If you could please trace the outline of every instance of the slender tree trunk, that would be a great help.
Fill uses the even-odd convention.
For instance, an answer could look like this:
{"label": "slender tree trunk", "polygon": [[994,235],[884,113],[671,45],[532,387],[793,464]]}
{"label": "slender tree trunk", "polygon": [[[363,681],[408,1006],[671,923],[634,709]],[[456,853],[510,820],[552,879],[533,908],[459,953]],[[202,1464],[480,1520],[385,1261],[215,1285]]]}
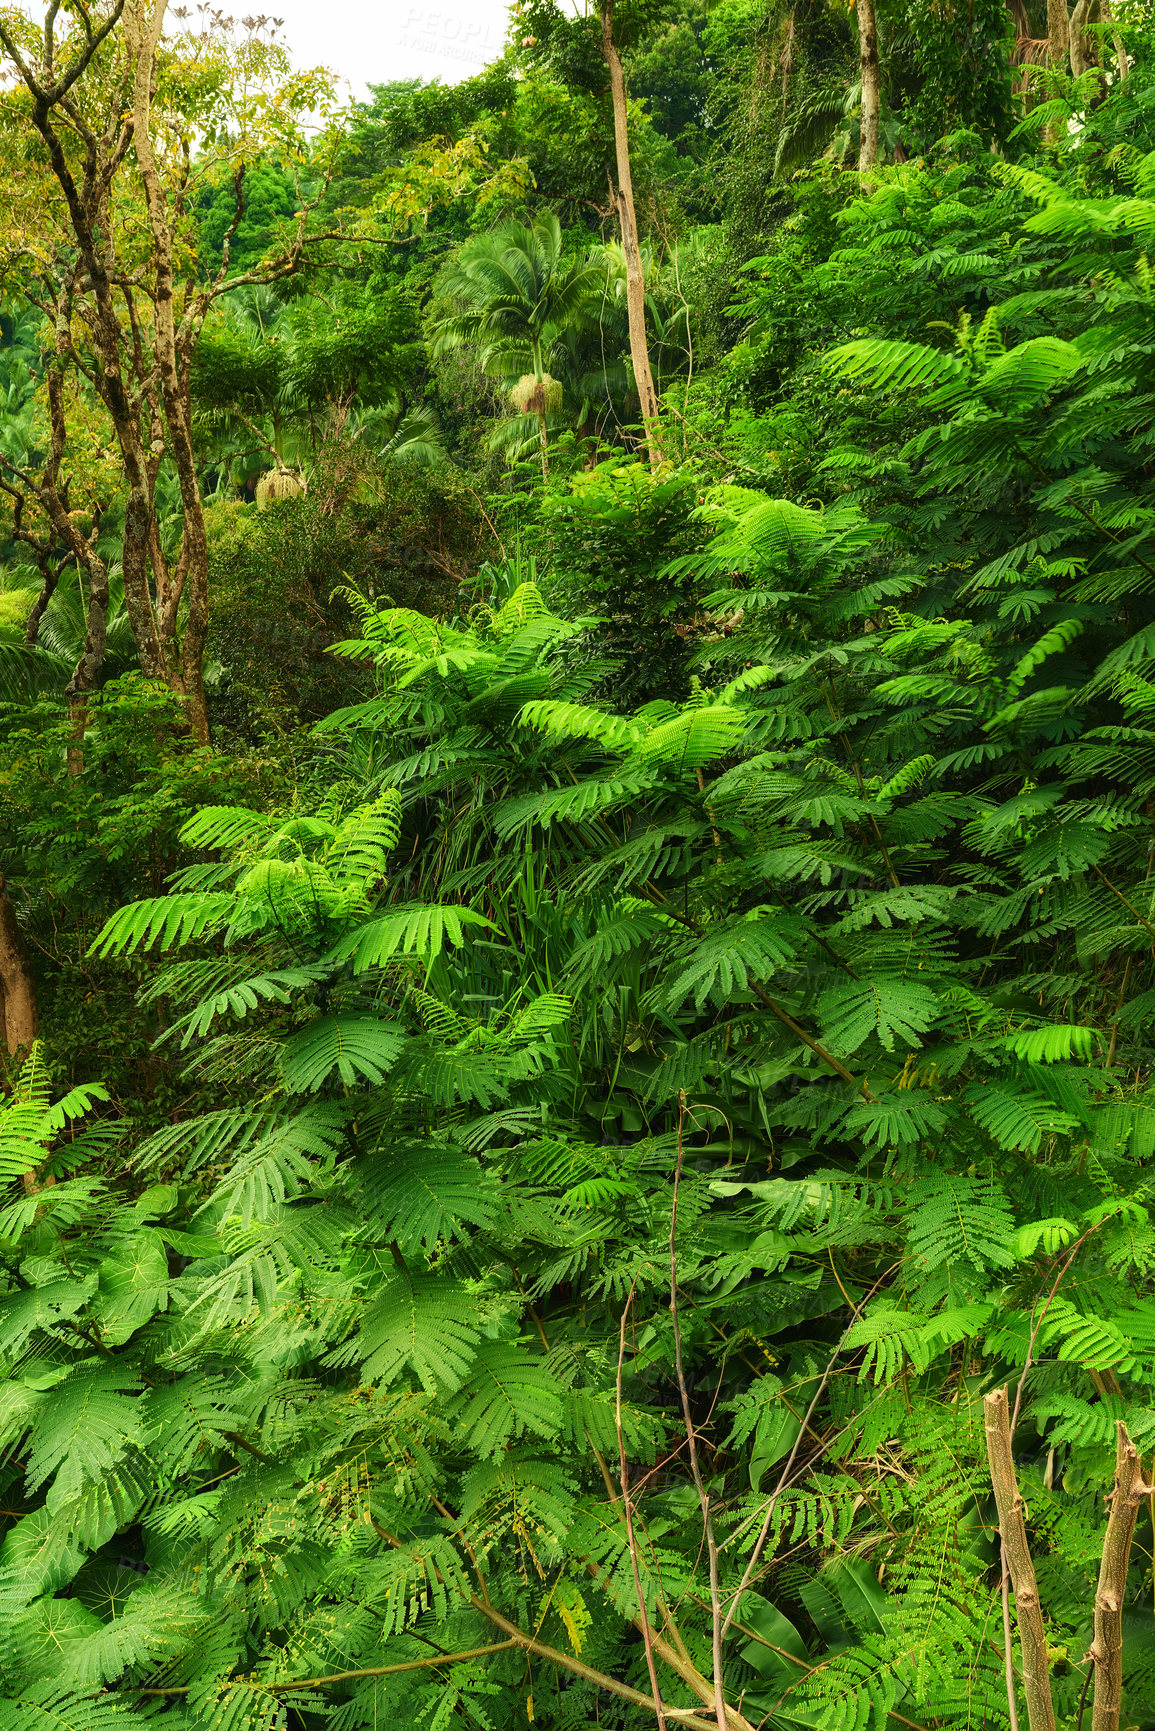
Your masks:
{"label": "slender tree trunk", "polygon": [[66,561],[60,560],[55,563],[45,554],[37,559],[42,579],[42,586],[30,611],[26,622],[24,642],[26,647],[31,649],[37,646],[41,622],[58,585],[59,577]]}
{"label": "slender tree trunk", "polygon": [[878,42],[874,0],[857,0],[857,14],[860,48],[860,75],[861,87],[859,171],[865,171],[877,165],[879,154],[879,131],[881,95]]}
{"label": "slender tree trunk", "polygon": [[[72,325],[75,272],[59,284],[54,309],[54,347],[46,378],[50,441],[39,490],[40,501],[58,538],[67,546],[87,587],[85,640],[66,690],[70,721],[67,768],[74,777],[82,772],[88,696],[98,685],[106,650],[106,633],[109,604],[109,571],[96,549],[96,533],[86,534],[68,511],[67,482],[61,479],[67,445],[67,417],[64,382],[72,357]],[[38,633],[41,618],[51,593],[46,582],[39,614],[29,620],[29,633]]]}
{"label": "slender tree trunk", "polygon": [[125,34],[134,63],[133,106],[133,138],[153,243],[154,353],[159,374],[168,449],[178,477],[183,513],[183,532],[179,574],[169,628],[175,638],[175,610],[183,592],[188,609],[178,661],[170,668],[170,682],[184,697],[194,738],[207,744],[209,733],[203,677],[203,661],[208,629],[208,558],[207,537],[192,434],[188,368],[177,331],[174,300],[174,255],[172,217],[152,150],[151,108],[156,72],[156,57],[168,0],[131,0],[124,13]]}
{"label": "slender tree trunk", "polygon": [[618,213],[626,271],[627,307],[631,358],[650,463],[656,468],[662,461],[659,409],[648,351],[645,316],[645,281],[638,240],[629,151],[625,82],[620,58],[613,36],[613,0],[601,0],[602,50],[609,72],[614,124],[618,186],[610,191]]}
{"label": "slender tree trunk", "polygon": [[[136,403],[126,379],[122,345],[129,343],[138,366],[151,370],[139,328],[124,329],[112,285],[116,268],[110,200],[112,182],[132,142],[133,122],[118,103],[112,128],[100,137],[78,111],[69,110],[68,125],[79,129],[85,148],[83,175],[75,177],[54,118],[64,86],[42,84],[1,19],[0,42],[17,66],[32,97],[32,120],[46,147],[52,169],[65,201],[79,256],[55,303],[56,357],[60,368],[72,358],[72,298],[78,278],[86,276],[91,300],[85,312],[96,355],[95,385],[113,424],[126,484],[122,564],[125,605],[145,677],[165,678],[168,672],[151,601],[148,559],[148,532],[152,511],[152,495]],[[116,0],[111,12],[81,50],[72,74],[82,72],[123,15],[125,0]],[[95,639],[87,648],[78,681],[92,681],[104,645]],[[75,549],[75,541],[53,513],[54,526]],[[95,622],[99,631],[102,614],[98,607]]]}
{"label": "slender tree trunk", "polygon": [[1094,1664],[1094,1687],[1092,1731],[1118,1731],[1122,1701],[1122,1617],[1131,1547],[1139,1506],[1152,1489],[1143,1482],[1139,1454],[1124,1425],[1118,1421],[1116,1471],[1098,1581],[1094,1614],[1094,1637],[1090,1655]]}
{"label": "slender tree trunk", "polygon": [[[39,1031],[37,997],[31,966],[4,877],[0,873],[0,1029],[9,1056],[18,1068],[31,1051]],[[23,1172],[22,1181],[27,1194],[37,1194],[42,1188],[41,1169],[34,1167]],[[45,1182],[52,1185],[56,1180],[50,1176]]]}
{"label": "slender tree trunk", "polygon": [[1087,45],[1083,33],[1093,0],[1077,0],[1071,15],[1069,26],[1069,52],[1071,73],[1074,78],[1079,78],[1087,69],[1089,63],[1086,51]]}
{"label": "slender tree trunk", "polygon": [[35,985],[27,952],[4,877],[0,873],[0,1005],[6,1049],[10,1056],[21,1058],[30,1050],[38,1034],[38,1012]]}
{"label": "slender tree trunk", "polygon": [[532,347],[535,381],[539,391],[537,415],[539,425],[543,479],[548,482],[549,474],[548,445],[548,434],[546,412],[544,404],[545,370],[539,341],[534,341]]}
{"label": "slender tree trunk", "polygon": [[1030,1731],[1056,1731],[1044,1622],[1024,1519],[1024,1506],[1014,1467],[1007,1392],[1005,1388],[984,1396],[984,1412],[986,1448],[997,1508],[1003,1557],[1013,1586],[1022,1657],[1023,1684]]}
{"label": "slender tree trunk", "polygon": [[1117,62],[1120,81],[1126,81],[1129,70],[1129,61],[1115,22],[1112,6],[1112,0],[1099,0],[1101,20],[1111,31],[1112,43]]}

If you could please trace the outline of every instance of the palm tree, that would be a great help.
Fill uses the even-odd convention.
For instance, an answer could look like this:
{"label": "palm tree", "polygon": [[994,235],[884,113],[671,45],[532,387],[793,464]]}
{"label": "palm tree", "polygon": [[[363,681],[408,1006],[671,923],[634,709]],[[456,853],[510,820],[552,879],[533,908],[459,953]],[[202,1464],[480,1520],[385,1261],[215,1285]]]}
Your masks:
{"label": "palm tree", "polygon": [[536,218],[530,226],[513,219],[467,241],[456,259],[439,275],[432,326],[434,355],[466,342],[480,343],[482,368],[491,376],[518,377],[509,392],[510,401],[523,413],[533,413],[538,419],[543,473],[548,476],[548,415],[560,405],[563,386],[547,371],[551,352],[567,330],[583,325],[606,283],[603,249],[592,248],[581,258],[564,258],[562,232],[557,217],[551,211]]}

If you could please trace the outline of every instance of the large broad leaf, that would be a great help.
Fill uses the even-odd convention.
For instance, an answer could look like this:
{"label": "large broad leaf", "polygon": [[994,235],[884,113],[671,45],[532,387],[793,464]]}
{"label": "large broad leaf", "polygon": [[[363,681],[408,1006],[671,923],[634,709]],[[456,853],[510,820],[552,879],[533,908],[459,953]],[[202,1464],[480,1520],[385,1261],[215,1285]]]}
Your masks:
{"label": "large broad leaf", "polygon": [[99,1308],[103,1336],[110,1345],[121,1345],[158,1310],[167,1307],[169,1269],[164,1240],[156,1229],[142,1228],[114,1245],[101,1260]]}
{"label": "large broad leaf", "polygon": [[747,1592],[742,1598],[736,1623],[747,1637],[741,1649],[742,1658],[765,1680],[784,1691],[799,1680],[812,1663],[805,1644],[795,1625],[770,1601],[755,1593]]}

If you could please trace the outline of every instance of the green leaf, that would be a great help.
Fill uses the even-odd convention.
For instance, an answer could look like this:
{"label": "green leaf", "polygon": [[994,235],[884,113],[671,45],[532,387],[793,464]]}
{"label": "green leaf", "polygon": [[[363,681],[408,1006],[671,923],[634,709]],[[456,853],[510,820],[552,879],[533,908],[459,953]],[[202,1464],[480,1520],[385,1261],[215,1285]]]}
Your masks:
{"label": "green leaf", "polygon": [[111,1245],[101,1260],[99,1278],[99,1299],[96,1307],[105,1341],[111,1345],[124,1344],[153,1314],[167,1306],[169,1277],[168,1261],[164,1240],[156,1230],[141,1228],[129,1237]]}
{"label": "green leaf", "polygon": [[929,986],[908,978],[879,976],[868,980],[840,982],[823,994],[820,1002],[823,1042],[842,1057],[856,1052],[871,1036],[877,1037],[884,1049],[893,1052],[897,1044],[917,1048],[922,1044],[920,1036],[933,1026],[941,1011],[941,1000]]}
{"label": "green leaf", "polygon": [[662,1000],[673,1008],[692,995],[698,1011],[715,992],[725,1000],[746,991],[751,980],[764,982],[793,960],[804,933],[800,922],[776,910],[755,909],[737,922],[707,933],[681,960],[681,968],[662,990]]}
{"label": "green leaf", "polygon": [[470,1370],[448,1402],[445,1416],[459,1427],[474,1452],[490,1456],[527,1432],[549,1439],[558,1434],[562,1421],[560,1389],[544,1361],[511,1342],[482,1341]]}
{"label": "green leaf", "polygon": [[358,1210],[365,1233],[386,1241],[395,1239],[403,1255],[435,1250],[440,1241],[465,1238],[469,1228],[486,1229],[494,1224],[500,1208],[500,1197],[478,1162],[458,1147],[427,1142],[390,1141],[371,1159],[362,1163]]}
{"label": "green leaf", "polygon": [[372,920],[350,933],[337,944],[332,952],[334,962],[352,961],[354,975],[371,968],[381,968],[396,956],[413,955],[428,968],[442,951],[446,942],[458,949],[466,942],[466,932],[471,928],[494,930],[492,922],[472,909],[450,904],[398,909]]}
{"label": "green leaf", "polygon": [[383,1081],[402,1049],[405,1041],[405,1031],[395,1023],[384,1022],[373,1016],[346,1014],[328,1014],[309,1024],[285,1043],[282,1058],[282,1069],[286,1086],[294,1092],[314,1092],[330,1078],[334,1070],[345,1087],[353,1087],[362,1079],[374,1084]]}
{"label": "green leaf", "polygon": [[480,1333],[465,1287],[444,1277],[413,1273],[403,1266],[388,1274],[366,1308],[356,1343],[367,1380],[388,1383],[409,1367],[430,1393],[457,1390],[468,1372]]}

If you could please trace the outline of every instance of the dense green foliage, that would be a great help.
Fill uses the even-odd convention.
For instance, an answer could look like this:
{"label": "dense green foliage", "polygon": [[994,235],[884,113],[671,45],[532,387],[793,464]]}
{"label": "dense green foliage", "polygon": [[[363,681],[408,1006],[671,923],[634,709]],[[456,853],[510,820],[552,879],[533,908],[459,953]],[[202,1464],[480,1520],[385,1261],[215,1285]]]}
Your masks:
{"label": "dense green foliage", "polygon": [[[594,20],[523,7],[505,61],[457,87],[378,86],[329,184],[309,189],[347,236],[276,289],[241,289],[206,329],[194,376],[212,569],[211,748],[190,745],[177,699],[134,674],[125,630],[82,713],[62,699],[85,602],[65,563],[31,644],[24,624],[51,553],[0,523],[0,868],[39,989],[41,1040],[9,1058],[0,1100],[1,1731],[354,1731],[385,1726],[710,1727],[721,1690],[732,1731],[1008,1731],[1027,1722],[1014,1594],[1005,1601],[981,1397],[1008,1386],[1058,1725],[1081,1729],[1094,1683],[1093,1615],[1118,1423],[1155,1458],[1155,886],[1150,828],[1155,791],[1155,99],[1143,14],[1118,11],[1133,65],[1109,85],[1107,21],[1082,82],[1053,71],[1012,92],[1014,21],[990,6],[882,11],[890,158],[866,177],[842,169],[857,128],[853,44],[843,11],[621,4],[649,319],[666,445],[652,468],[637,451],[623,253],[600,208],[614,133]],[[1155,1728],[1155,1513],[1146,1491],[1123,1588],[1121,1728]],[[14,295],[2,318],[0,450],[26,458],[43,438],[41,323]],[[294,212],[282,169],[263,165],[244,246]],[[229,218],[205,205],[206,258]],[[94,536],[124,510],[111,488]]]}

